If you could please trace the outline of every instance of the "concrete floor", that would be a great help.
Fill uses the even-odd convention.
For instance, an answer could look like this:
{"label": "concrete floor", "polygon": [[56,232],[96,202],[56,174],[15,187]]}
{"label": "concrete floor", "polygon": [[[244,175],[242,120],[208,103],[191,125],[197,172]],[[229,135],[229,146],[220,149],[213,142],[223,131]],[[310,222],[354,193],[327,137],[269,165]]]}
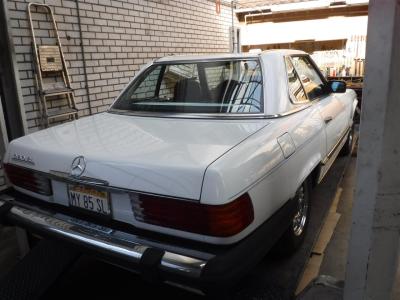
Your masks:
{"label": "concrete floor", "polygon": [[[351,215],[355,189],[356,171],[356,157],[352,157],[349,162],[343,177],[338,188],[342,190],[341,192],[339,201],[335,207],[336,212],[339,216],[339,219],[336,225],[322,256],[319,267],[318,276],[331,276],[339,282],[344,281],[346,269],[348,245],[350,237],[351,225]],[[311,296],[304,295],[304,298],[300,296],[300,299],[329,299],[341,299],[342,295],[342,291],[338,294],[336,288],[332,289],[329,287],[322,288],[315,285],[314,290]],[[399,263],[396,282],[391,299],[394,300],[400,299],[400,265]],[[312,268],[316,266],[308,266],[306,266]],[[324,238],[320,236],[319,239]]]}
{"label": "concrete floor", "polygon": [[321,230],[317,238],[301,279],[298,289],[298,300],[324,299],[338,300],[343,298],[343,289],[346,269],[348,244],[350,236],[351,224],[351,215],[355,183],[356,157],[349,157],[345,171],[339,183],[336,193],[335,198],[330,207]]}
{"label": "concrete floor", "polygon": [[321,264],[319,275],[328,275],[340,280],[344,280],[345,274],[347,256],[348,242],[350,237],[351,223],[351,215],[355,182],[356,158],[352,157],[340,184],[342,191],[340,199],[338,203],[336,212],[341,215],[340,217],[333,234],[325,250],[324,257]]}
{"label": "concrete floor", "polygon": [[313,246],[310,257],[305,267],[296,292],[299,299],[325,299],[327,296],[330,299],[341,299],[342,295],[343,279],[344,281],[347,259],[347,250],[351,227],[351,214],[355,180],[356,158],[351,156],[344,158],[347,160],[346,167],[342,176],[339,181],[334,199],[325,217],[324,222]]}

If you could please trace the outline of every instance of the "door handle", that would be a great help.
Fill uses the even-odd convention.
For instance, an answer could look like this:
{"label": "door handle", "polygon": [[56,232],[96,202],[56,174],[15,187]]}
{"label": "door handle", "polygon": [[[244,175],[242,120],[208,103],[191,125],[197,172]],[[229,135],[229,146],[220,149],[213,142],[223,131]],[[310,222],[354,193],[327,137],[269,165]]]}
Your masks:
{"label": "door handle", "polygon": [[327,124],[333,120],[333,117],[331,116],[329,116],[325,118],[324,119],[325,124]]}

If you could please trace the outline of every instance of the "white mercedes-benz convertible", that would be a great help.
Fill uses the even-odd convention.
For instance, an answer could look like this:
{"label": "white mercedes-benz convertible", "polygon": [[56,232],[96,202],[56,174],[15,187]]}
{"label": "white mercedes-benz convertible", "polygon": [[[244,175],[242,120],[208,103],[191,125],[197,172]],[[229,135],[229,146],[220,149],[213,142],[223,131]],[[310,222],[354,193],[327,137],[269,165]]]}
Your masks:
{"label": "white mercedes-benz convertible", "polygon": [[326,80],[308,55],[300,51],[278,50],[254,54],[234,54],[203,56],[175,56],[159,59],[146,66],[125,88],[107,112],[87,117],[30,134],[12,141],[2,162],[11,187],[0,196],[0,205],[3,217],[7,222],[51,238],[63,239],[122,267],[138,271],[146,278],[206,291],[233,283],[260,260],[275,245],[286,254],[298,248],[304,238],[310,214],[310,189],[322,179],[340,152],[349,153],[352,143],[352,121],[357,101],[355,91],[347,90],[344,82]]}

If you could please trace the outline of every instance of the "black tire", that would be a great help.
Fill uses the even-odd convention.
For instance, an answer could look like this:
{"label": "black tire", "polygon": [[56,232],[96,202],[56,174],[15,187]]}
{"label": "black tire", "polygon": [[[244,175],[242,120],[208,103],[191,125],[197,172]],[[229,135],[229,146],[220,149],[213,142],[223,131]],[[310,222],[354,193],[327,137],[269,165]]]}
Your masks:
{"label": "black tire", "polygon": [[[304,240],[307,230],[309,222],[311,207],[310,195],[311,189],[310,180],[306,180],[299,188],[296,192],[296,199],[298,206],[298,210],[295,215],[289,227],[283,235],[276,245],[273,250],[273,254],[282,257],[288,256],[294,253],[302,244]],[[304,198],[302,201],[300,197]]]}
{"label": "black tire", "polygon": [[346,142],[340,152],[340,156],[346,156],[350,154],[352,150],[353,146],[354,136],[354,126],[353,126],[350,131],[347,138]]}

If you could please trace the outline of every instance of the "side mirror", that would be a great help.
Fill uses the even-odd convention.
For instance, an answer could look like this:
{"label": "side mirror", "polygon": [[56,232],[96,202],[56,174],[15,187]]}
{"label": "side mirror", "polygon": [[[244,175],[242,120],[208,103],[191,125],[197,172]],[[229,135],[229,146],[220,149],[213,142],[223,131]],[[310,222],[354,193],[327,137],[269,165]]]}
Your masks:
{"label": "side mirror", "polygon": [[335,93],[345,93],[347,88],[346,82],[338,80],[332,80],[328,83],[330,87],[332,92]]}

